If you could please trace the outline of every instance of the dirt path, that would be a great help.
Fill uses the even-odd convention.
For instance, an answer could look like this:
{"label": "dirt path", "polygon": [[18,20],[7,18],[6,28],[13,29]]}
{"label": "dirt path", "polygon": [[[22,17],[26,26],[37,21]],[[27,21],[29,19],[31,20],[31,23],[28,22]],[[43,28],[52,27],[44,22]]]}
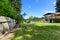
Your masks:
{"label": "dirt path", "polygon": [[13,37],[16,30],[17,29],[20,27],[17,25],[16,24],[15,28],[13,28],[10,32],[6,33],[8,34],[0,35],[0,40],[11,40],[12,36]]}
{"label": "dirt path", "polygon": [[10,39],[14,36],[14,32],[15,32],[17,28],[14,28],[14,29],[9,32],[9,33],[2,35],[0,35],[0,40],[12,40]]}
{"label": "dirt path", "polygon": [[9,34],[5,36],[6,35],[2,35],[0,38],[0,40],[11,40],[12,36],[13,38],[14,33],[9,33]]}

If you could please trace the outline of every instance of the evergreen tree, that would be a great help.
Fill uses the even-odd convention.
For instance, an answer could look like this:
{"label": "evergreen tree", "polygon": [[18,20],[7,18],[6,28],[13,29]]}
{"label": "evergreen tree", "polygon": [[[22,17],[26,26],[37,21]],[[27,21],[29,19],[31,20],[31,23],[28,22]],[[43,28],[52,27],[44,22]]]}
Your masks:
{"label": "evergreen tree", "polygon": [[56,0],[56,12],[60,12],[60,0]]}

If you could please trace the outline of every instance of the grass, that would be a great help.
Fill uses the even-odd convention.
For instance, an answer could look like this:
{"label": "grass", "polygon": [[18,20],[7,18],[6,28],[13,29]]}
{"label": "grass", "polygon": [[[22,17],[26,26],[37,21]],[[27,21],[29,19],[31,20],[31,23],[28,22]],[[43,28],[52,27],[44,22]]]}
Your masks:
{"label": "grass", "polygon": [[11,39],[14,40],[60,40],[60,24],[59,26],[60,23],[33,23],[31,24],[23,24],[22,27],[21,27],[18,29],[16,31],[13,38]]}

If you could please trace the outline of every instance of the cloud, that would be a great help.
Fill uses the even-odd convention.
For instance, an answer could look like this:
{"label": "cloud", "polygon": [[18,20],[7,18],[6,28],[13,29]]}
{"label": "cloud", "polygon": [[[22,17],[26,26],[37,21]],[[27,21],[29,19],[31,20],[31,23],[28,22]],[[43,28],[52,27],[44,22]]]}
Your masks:
{"label": "cloud", "polygon": [[56,1],[54,1],[53,3],[55,6],[56,2]]}
{"label": "cloud", "polygon": [[56,10],[52,11],[45,11],[45,13],[54,13],[55,11]]}

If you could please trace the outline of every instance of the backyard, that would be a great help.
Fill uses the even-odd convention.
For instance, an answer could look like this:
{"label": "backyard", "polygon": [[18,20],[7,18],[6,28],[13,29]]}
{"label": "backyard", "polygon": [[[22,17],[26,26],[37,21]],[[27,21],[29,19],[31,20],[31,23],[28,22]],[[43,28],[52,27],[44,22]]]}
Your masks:
{"label": "backyard", "polygon": [[60,40],[60,0],[44,0],[46,1],[42,0],[0,0],[0,40]]}
{"label": "backyard", "polygon": [[37,23],[32,23],[26,24],[28,23],[23,24],[22,27],[18,28],[14,34],[14,37],[13,35],[12,40],[60,40],[60,23],[39,23],[35,22]]}

